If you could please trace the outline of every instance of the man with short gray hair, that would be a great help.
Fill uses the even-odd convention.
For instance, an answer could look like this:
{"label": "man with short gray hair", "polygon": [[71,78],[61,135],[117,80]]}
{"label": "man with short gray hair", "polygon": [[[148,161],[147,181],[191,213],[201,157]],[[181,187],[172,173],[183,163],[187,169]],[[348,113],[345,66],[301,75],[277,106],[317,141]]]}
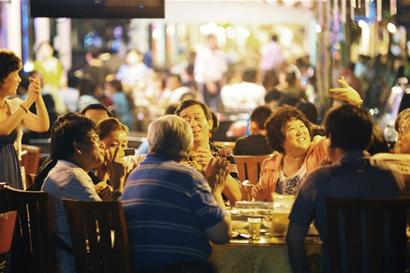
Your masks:
{"label": "man with short gray hair", "polygon": [[193,145],[193,135],[189,124],[180,117],[173,115],[166,115],[155,120],[149,125],[148,132],[149,152],[145,160],[128,177],[122,197],[122,202],[128,227],[130,249],[133,272],[149,272],[157,270],[171,272],[209,272],[213,272],[212,266],[208,262],[211,250],[208,240],[218,244],[228,243],[230,235],[230,219],[223,208],[222,192],[227,172],[227,161],[213,158],[204,172],[207,178],[193,168],[180,163],[188,158]]}

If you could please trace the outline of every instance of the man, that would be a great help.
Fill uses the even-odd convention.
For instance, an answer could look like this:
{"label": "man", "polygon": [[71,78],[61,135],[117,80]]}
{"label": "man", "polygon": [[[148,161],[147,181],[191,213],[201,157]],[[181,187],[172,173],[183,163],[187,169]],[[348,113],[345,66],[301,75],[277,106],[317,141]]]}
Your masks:
{"label": "man", "polygon": [[273,150],[268,143],[266,136],[265,122],[272,114],[272,109],[266,106],[259,106],[253,110],[250,116],[250,123],[249,127],[251,135],[240,138],[237,140],[233,151],[234,155],[266,155],[271,154]]}
{"label": "man", "polygon": [[223,208],[222,192],[225,187],[224,183],[227,173],[227,161],[220,159],[212,159],[204,172],[209,181],[200,173],[193,168],[180,163],[188,158],[193,145],[193,134],[189,124],[181,118],[174,115],[166,115],[153,121],[148,128],[148,134],[149,152],[146,158],[134,172],[128,177],[122,199],[128,230],[132,264],[134,272],[203,272],[212,268],[207,261],[211,253],[211,249],[208,240],[217,243],[225,243],[229,241],[230,231],[230,218]]}
{"label": "man", "polygon": [[111,112],[103,105],[99,103],[93,103],[95,104],[90,104],[83,109],[82,109],[80,113],[91,120],[96,124],[103,120],[113,116]]}
{"label": "man", "polygon": [[335,164],[314,171],[307,177],[300,190],[289,217],[290,221],[286,240],[289,248],[289,259],[294,272],[309,272],[308,264],[304,244],[304,239],[310,225],[313,220],[323,242],[324,272],[330,272],[327,250],[328,239],[327,234],[325,198],[387,198],[400,196],[400,189],[391,171],[378,169],[370,165],[368,154],[365,152],[371,141],[372,130],[374,125],[368,112],[355,106],[349,105],[344,105],[331,111],[327,116],[324,123],[326,136],[330,142],[328,149],[329,159]]}
{"label": "man", "polygon": [[223,111],[223,106],[220,95],[220,90],[223,83],[223,76],[228,68],[225,53],[218,49],[216,34],[211,34],[206,37],[208,43],[206,47],[198,51],[195,61],[195,70],[194,72],[196,81],[199,83],[199,89],[204,99],[205,104],[209,106],[212,110],[220,112]]}

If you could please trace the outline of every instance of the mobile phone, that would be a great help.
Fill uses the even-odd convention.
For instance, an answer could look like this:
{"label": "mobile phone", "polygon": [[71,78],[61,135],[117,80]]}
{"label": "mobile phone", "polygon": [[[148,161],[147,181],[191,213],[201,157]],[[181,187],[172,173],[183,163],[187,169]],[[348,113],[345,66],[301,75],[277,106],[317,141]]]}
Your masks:
{"label": "mobile phone", "polygon": [[131,148],[127,149],[124,149],[124,156],[128,156],[135,155],[135,149]]}

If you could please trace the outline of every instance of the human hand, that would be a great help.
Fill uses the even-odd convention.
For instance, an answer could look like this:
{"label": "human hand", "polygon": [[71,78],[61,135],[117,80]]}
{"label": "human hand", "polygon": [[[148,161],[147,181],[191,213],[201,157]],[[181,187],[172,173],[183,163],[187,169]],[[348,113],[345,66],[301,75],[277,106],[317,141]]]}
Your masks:
{"label": "human hand", "polygon": [[205,177],[206,177],[211,188],[213,193],[222,193],[225,187],[226,180],[228,173],[228,162],[226,159],[218,158],[212,158],[207,165],[203,173]]}
{"label": "human hand", "polygon": [[121,191],[123,186],[123,184],[127,169],[125,162],[123,160],[123,153],[120,152],[120,146],[117,146],[113,149],[109,149],[106,153],[106,166],[109,177],[113,184],[114,189],[117,190]]}
{"label": "human hand", "polygon": [[27,93],[28,95],[26,100],[27,100],[32,103],[33,102],[37,100],[41,94],[41,81],[39,77],[30,77],[29,80],[28,93]]}
{"label": "human hand", "polygon": [[112,198],[112,196],[113,188],[105,182],[99,182],[99,183],[95,185],[95,189],[97,193],[103,201],[104,200],[111,200]]}
{"label": "human hand", "polygon": [[201,169],[205,169],[210,161],[213,157],[211,152],[209,149],[203,148],[198,148],[197,150],[193,151],[192,152],[192,156],[194,160],[195,161],[203,168]]}
{"label": "human hand", "polygon": [[360,107],[361,103],[362,105],[362,100],[358,92],[354,89],[348,84],[343,76],[341,76],[338,81],[341,86],[342,87],[336,88],[331,88],[329,92],[329,96],[336,100],[341,101],[343,101],[356,106]]}

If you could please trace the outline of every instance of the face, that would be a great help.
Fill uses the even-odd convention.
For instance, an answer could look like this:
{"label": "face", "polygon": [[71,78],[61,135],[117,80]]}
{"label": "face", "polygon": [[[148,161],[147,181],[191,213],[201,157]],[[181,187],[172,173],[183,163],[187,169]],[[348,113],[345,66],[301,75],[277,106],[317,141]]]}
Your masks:
{"label": "face", "polygon": [[311,143],[309,131],[305,124],[300,120],[295,119],[289,121],[284,128],[285,132],[285,139],[283,145],[286,154],[290,154],[296,156],[305,154]]}
{"label": "face", "polygon": [[84,114],[84,116],[90,119],[96,124],[97,124],[101,121],[108,118],[109,117],[106,111],[105,110],[95,109],[89,109],[91,110],[87,110]]}
{"label": "face", "polygon": [[206,116],[200,105],[194,105],[187,108],[180,112],[180,117],[181,117],[188,122],[192,130],[193,134],[194,142],[197,143],[202,143],[204,144],[209,142],[209,137],[210,131],[212,127],[212,120],[207,120]]}
{"label": "face", "polygon": [[112,132],[107,136],[101,140],[103,143],[107,152],[110,153],[111,157],[113,156],[118,146],[119,148],[118,153],[118,158],[123,158],[124,156],[124,149],[127,149],[128,145],[127,135],[125,131],[121,130],[117,130]]}
{"label": "face", "polygon": [[396,145],[396,149],[397,153],[406,154],[410,154],[410,124],[408,123],[407,123],[400,128],[398,134],[398,139]]}
{"label": "face", "polygon": [[1,90],[4,91],[4,96],[11,96],[16,95],[17,90],[18,86],[21,81],[21,79],[19,75],[19,70],[17,70],[12,72],[3,80],[3,84],[1,85],[0,86]]}
{"label": "face", "polygon": [[105,158],[105,152],[104,145],[100,140],[98,136],[95,132],[91,132],[88,136],[86,136],[84,140],[78,142],[79,148],[83,157],[83,160],[93,167],[94,168],[100,165],[104,162]]}

